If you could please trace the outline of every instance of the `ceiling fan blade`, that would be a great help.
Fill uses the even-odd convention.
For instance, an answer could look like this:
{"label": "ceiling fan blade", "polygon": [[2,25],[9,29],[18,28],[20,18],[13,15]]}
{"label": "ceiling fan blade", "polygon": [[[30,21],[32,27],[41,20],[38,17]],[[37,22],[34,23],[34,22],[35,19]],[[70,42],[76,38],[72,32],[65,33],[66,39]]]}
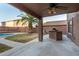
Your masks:
{"label": "ceiling fan blade", "polygon": [[69,9],[68,8],[63,6],[55,6],[55,8],[65,10]]}
{"label": "ceiling fan blade", "polygon": [[51,8],[57,6],[55,5],[59,5],[56,3],[49,3],[49,7]]}

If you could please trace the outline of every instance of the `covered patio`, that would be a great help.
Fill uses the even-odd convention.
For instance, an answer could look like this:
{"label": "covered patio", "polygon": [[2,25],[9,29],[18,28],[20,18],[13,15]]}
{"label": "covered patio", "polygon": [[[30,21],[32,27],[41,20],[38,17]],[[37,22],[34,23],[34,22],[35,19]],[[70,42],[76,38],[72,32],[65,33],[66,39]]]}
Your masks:
{"label": "covered patio", "polygon": [[67,35],[64,35],[63,33],[62,37],[62,41],[57,41],[53,39],[49,38],[49,34],[45,35],[43,35],[43,19],[42,18],[44,17],[56,15],[63,14],[69,14],[70,13],[79,11],[79,4],[70,3],[72,4],[68,3],[70,4],[66,3],[58,3],[57,6],[63,6],[68,8],[64,10],[60,9],[58,9],[57,8],[56,13],[49,14],[47,10],[44,10],[49,7],[48,4],[49,3],[11,3],[11,5],[23,11],[32,15],[33,16],[38,18],[39,19],[38,28],[38,33],[39,37],[33,40],[22,45],[23,46],[16,47],[12,49],[7,51],[0,54],[2,56],[79,56],[79,46],[78,46],[69,38],[68,37],[68,32]]}
{"label": "covered patio", "polygon": [[[56,3],[58,4],[53,3],[54,5],[53,6],[54,8],[56,4],[58,6],[62,6],[65,8],[59,7],[55,7],[58,8],[58,9],[53,10],[56,12],[54,13],[49,13],[47,8],[51,9],[49,7],[49,3],[12,3],[10,4],[17,8],[23,11],[32,15],[33,16],[38,18],[39,19],[38,30],[39,37],[39,41],[43,41],[43,22],[42,18],[44,17],[56,15],[62,14],[66,14],[79,11],[79,4],[75,3]],[[67,17],[68,17],[68,16],[67,15]]]}
{"label": "covered patio", "polygon": [[79,47],[74,43],[65,35],[63,35],[63,40],[62,41],[58,41],[51,39],[49,39],[49,35],[45,35],[44,34],[43,39],[44,37],[43,42],[38,42],[38,38],[35,39],[29,42],[24,44],[24,45],[17,47],[14,48],[5,52],[1,53],[0,56],[79,56]]}

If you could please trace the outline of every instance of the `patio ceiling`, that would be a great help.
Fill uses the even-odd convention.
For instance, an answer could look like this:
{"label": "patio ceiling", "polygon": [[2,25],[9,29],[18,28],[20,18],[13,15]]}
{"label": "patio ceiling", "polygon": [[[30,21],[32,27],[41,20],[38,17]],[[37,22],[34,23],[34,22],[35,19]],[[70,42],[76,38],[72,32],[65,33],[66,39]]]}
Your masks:
{"label": "patio ceiling", "polygon": [[68,13],[75,12],[79,10],[79,4],[77,3],[58,3],[59,6],[62,6],[67,7],[67,10],[63,10],[59,9],[55,11],[58,13],[54,14],[49,14],[46,8],[50,7],[48,5],[48,3],[9,3],[12,5],[18,8],[19,8],[19,9],[31,14],[32,15],[38,18],[49,16],[61,14]]}
{"label": "patio ceiling", "polygon": [[64,10],[59,9],[55,10],[56,12],[56,14],[49,14],[47,8],[49,7],[48,3],[12,3],[10,4],[18,8],[23,11],[25,11],[27,13],[31,14],[31,15],[36,17],[40,19],[38,25],[39,25],[38,28],[39,41],[41,41],[42,43],[43,39],[43,24],[42,17],[51,16],[55,15],[68,13],[75,12],[79,10],[79,4],[77,4],[71,3],[73,4],[69,3],[70,4],[66,3],[68,4],[65,3],[61,4],[63,3],[58,3],[59,6],[63,6],[67,8],[68,9]]}

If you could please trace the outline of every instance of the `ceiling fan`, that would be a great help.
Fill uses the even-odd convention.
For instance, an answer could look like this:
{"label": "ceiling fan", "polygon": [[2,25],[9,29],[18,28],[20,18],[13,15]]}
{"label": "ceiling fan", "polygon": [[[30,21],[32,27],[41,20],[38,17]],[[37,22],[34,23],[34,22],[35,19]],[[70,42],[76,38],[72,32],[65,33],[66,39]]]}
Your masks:
{"label": "ceiling fan", "polygon": [[49,7],[47,9],[49,14],[56,14],[57,13],[56,10],[59,9],[63,10],[67,10],[67,7],[61,6],[60,7],[58,3],[49,3],[48,5]]}

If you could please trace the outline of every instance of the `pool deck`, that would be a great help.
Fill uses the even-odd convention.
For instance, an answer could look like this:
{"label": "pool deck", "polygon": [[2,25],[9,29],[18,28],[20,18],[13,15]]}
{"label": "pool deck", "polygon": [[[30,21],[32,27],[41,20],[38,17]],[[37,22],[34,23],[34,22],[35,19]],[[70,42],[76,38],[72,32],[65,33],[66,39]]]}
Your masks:
{"label": "pool deck", "polygon": [[[7,45],[11,47],[15,47],[22,46],[24,43],[17,42],[9,40],[6,40],[5,37],[7,36],[0,36],[0,43]],[[20,34],[26,34],[24,33],[3,33],[4,34],[11,34],[15,35]],[[2,33],[1,33],[1,34],[2,34]]]}
{"label": "pool deck", "polygon": [[0,37],[0,43],[3,44],[7,45],[11,47],[17,47],[23,45],[23,43],[16,42],[8,40],[7,40],[4,38]]}
{"label": "pool deck", "polygon": [[5,52],[1,54],[0,55],[3,56],[79,56],[79,47],[75,44],[68,38],[67,37],[66,35],[63,35],[63,40],[61,41],[57,41],[53,39],[49,39],[49,36],[47,35],[44,36],[44,41],[42,42],[38,42],[38,38],[34,40],[24,44],[23,46],[17,47]]}

